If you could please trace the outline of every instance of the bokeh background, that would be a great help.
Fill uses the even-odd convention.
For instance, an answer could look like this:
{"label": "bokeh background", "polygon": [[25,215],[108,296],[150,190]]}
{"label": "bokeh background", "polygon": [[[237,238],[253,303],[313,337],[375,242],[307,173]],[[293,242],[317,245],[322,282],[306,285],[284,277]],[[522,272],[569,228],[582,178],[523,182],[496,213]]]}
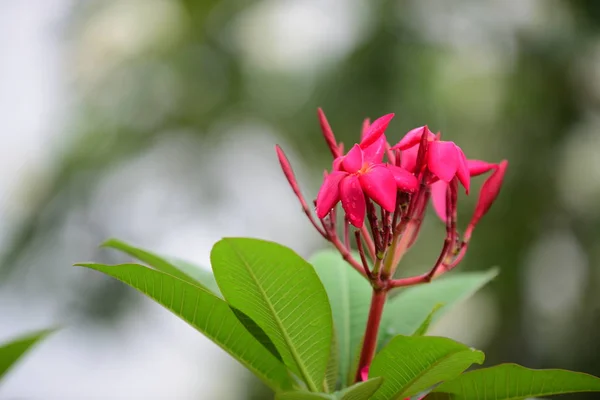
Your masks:
{"label": "bokeh background", "polygon": [[[261,0],[2,0],[0,10],[0,341],[29,330],[58,324],[64,328],[36,348],[1,384],[1,399],[264,399],[269,393],[225,353],[175,317],[124,285],[94,272],[72,267],[73,262],[95,260],[114,264],[128,259],[97,247],[111,236],[208,266],[210,246],[222,236],[251,236],[280,241],[306,256],[326,245],[311,229],[280,171],[272,146],[283,145],[309,198],[314,198],[330,156],[317,128],[316,107],[323,107],[338,137],[349,145],[357,140],[362,119],[396,112],[387,136],[394,142],[412,127],[427,124],[461,145],[470,158],[511,162],[500,198],[477,229],[462,270],[482,270],[498,264],[502,272],[493,284],[442,320],[433,330],[487,351],[487,364],[510,361],[538,368],[565,367],[600,375],[600,174],[600,2],[592,0]],[[431,216],[401,273],[422,271],[436,259],[444,233],[441,223]],[[469,219],[476,196],[460,198],[462,222]]]}

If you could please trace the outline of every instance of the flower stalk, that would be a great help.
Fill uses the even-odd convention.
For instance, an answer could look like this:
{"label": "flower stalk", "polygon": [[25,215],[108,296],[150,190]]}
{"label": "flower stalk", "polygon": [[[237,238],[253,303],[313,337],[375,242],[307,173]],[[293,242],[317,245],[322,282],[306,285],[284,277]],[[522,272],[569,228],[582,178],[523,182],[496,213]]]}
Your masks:
{"label": "flower stalk", "polygon": [[[310,222],[321,236],[335,247],[345,261],[368,281],[373,289],[371,304],[358,366],[354,376],[357,382],[366,379],[369,367],[376,351],[379,328],[388,292],[393,289],[427,283],[458,266],[465,256],[475,227],[488,211],[499,194],[508,164],[506,160],[497,164],[467,159],[461,148],[453,142],[441,140],[441,133],[434,134],[427,126],[412,129],[394,147],[388,143],[385,133],[394,115],[388,114],[373,121],[364,119],[360,140],[344,155],[344,145],[336,140],[334,133],[323,111],[319,107],[318,117],[323,136],[333,158],[331,171],[325,171],[323,183],[314,202],[314,210],[310,209],[300,189],[290,164],[282,149],[276,145],[276,152],[284,174]],[[438,257],[427,272],[413,277],[395,278],[395,273],[403,258],[417,240],[430,199],[436,214],[444,222],[446,234]],[[457,204],[459,185],[469,194],[471,177],[492,172],[481,188],[474,213],[462,236],[458,232]],[[338,203],[343,207],[342,227],[338,226]],[[358,253],[358,259],[352,255],[352,242]]]}

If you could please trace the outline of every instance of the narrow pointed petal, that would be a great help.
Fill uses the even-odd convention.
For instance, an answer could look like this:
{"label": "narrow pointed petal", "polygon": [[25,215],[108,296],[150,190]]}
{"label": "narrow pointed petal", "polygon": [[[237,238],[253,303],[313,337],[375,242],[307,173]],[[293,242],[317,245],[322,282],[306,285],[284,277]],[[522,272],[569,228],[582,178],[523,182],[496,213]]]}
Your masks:
{"label": "narrow pointed petal", "polygon": [[497,164],[489,163],[484,161],[478,160],[467,160],[468,169],[471,177],[477,176],[485,173],[497,167]]}
{"label": "narrow pointed petal", "polygon": [[429,170],[441,180],[449,182],[453,179],[457,172],[459,161],[458,153],[456,149],[456,145],[452,142],[440,141],[435,141],[430,143],[428,152],[427,153],[427,162]]}
{"label": "narrow pointed petal", "polygon": [[467,158],[462,150],[459,146],[456,146],[458,159],[458,166],[456,175],[458,179],[465,189],[466,194],[469,194],[470,188],[470,175]]}
{"label": "narrow pointed petal", "polygon": [[488,211],[500,192],[508,162],[504,160],[496,166],[497,168],[484,183],[481,188],[477,205],[470,225],[475,225],[481,217],[483,217]]}
{"label": "narrow pointed petal", "polygon": [[344,159],[343,155],[339,157],[335,158],[332,165],[332,171],[338,171],[342,170],[342,163]]}
{"label": "narrow pointed petal", "polygon": [[449,184],[443,181],[439,180],[431,185],[431,194],[432,204],[436,213],[440,219],[444,222],[446,221],[446,192]]}
{"label": "narrow pointed petal", "polygon": [[339,157],[342,153],[340,153],[334,134],[330,126],[322,109],[318,107],[318,116],[320,125],[323,135],[333,157],[335,158]]}
{"label": "narrow pointed petal", "polygon": [[363,151],[357,143],[347,154],[344,158],[341,165],[344,170],[349,173],[354,173],[361,169],[363,165]]}
{"label": "narrow pointed petal", "polygon": [[422,135],[427,135],[427,140],[431,141],[435,140],[435,135],[431,132],[427,126],[421,126],[411,130],[394,146],[391,148],[394,149],[405,150],[414,146],[418,144],[421,140]]}
{"label": "narrow pointed petal", "polygon": [[334,171],[326,176],[317,196],[316,205],[316,212],[319,219],[323,219],[331,210],[340,199],[340,194],[339,185],[341,180],[349,174],[341,171]]}
{"label": "narrow pointed petal", "polygon": [[412,147],[402,151],[401,154],[401,167],[412,173],[415,171],[418,153],[419,149],[419,144]]}
{"label": "narrow pointed petal", "polygon": [[396,207],[397,185],[393,175],[389,169],[382,165],[371,167],[366,173],[359,175],[360,183],[365,193],[378,204],[387,211],[392,212],[394,211]]}
{"label": "narrow pointed petal", "polygon": [[365,148],[369,146],[375,142],[380,136],[384,134],[386,129],[394,115],[393,113],[382,116],[372,123],[361,141],[361,147]]}
{"label": "narrow pointed petal", "polygon": [[364,162],[368,162],[374,164],[380,164],[382,161],[386,150],[386,146],[387,142],[385,135],[383,135],[369,146],[363,149],[363,156]]}
{"label": "narrow pointed petal", "polygon": [[387,167],[393,175],[396,185],[398,189],[407,192],[413,192],[417,190],[419,184],[417,178],[410,172],[403,168],[388,164]]}
{"label": "narrow pointed petal", "polygon": [[370,120],[371,119],[367,118],[363,121],[361,133],[361,141],[363,140],[369,129],[370,125]]}
{"label": "narrow pointed petal", "polygon": [[343,208],[350,223],[358,228],[362,228],[364,222],[366,210],[366,203],[361,185],[357,176],[353,175],[347,175],[340,183],[339,190],[340,188],[340,197]]}

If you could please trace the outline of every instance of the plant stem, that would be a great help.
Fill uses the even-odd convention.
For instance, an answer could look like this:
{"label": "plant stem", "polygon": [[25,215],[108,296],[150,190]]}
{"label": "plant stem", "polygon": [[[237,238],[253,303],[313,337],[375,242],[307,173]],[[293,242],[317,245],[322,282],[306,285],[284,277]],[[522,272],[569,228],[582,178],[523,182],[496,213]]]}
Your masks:
{"label": "plant stem", "polygon": [[358,365],[355,377],[355,382],[361,381],[361,372],[363,368],[370,365],[375,353],[377,345],[378,332],[385,303],[387,294],[387,290],[384,288],[374,288],[373,291],[370,309],[362,348]]}

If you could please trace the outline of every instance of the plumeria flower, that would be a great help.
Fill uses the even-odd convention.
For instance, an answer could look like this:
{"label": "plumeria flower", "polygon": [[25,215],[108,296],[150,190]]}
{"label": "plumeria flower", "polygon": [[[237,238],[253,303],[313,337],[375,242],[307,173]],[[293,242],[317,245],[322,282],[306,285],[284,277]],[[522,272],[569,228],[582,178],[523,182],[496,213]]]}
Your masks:
{"label": "plumeria flower", "polygon": [[[441,179],[431,185],[431,195],[433,207],[440,219],[444,221],[446,220],[446,191],[449,184]],[[481,175],[491,170],[499,169],[499,164],[493,164],[478,160],[467,160],[467,166],[470,177],[473,177]]]}
{"label": "plumeria flower", "polygon": [[460,147],[453,142],[440,140],[438,135],[433,134],[426,125],[413,129],[406,134],[391,150],[402,150],[401,166],[410,171],[414,172],[416,168],[417,156],[420,142],[423,135],[427,136],[428,145],[426,157],[426,165],[428,170],[433,174],[435,178],[448,184],[456,177],[465,188],[468,194],[470,187],[470,177],[466,157]]}
{"label": "plumeria flower", "polygon": [[373,122],[359,144],[354,145],[347,155],[335,159],[333,170],[326,178],[318,194],[316,202],[317,216],[322,220],[340,200],[350,223],[359,228],[363,227],[366,211],[366,202],[365,195],[387,211],[392,212],[396,209],[396,198],[398,190],[410,192],[416,190],[418,183],[416,177],[401,167],[387,165],[382,162],[386,147],[386,140],[384,133],[394,114],[388,114]]}

